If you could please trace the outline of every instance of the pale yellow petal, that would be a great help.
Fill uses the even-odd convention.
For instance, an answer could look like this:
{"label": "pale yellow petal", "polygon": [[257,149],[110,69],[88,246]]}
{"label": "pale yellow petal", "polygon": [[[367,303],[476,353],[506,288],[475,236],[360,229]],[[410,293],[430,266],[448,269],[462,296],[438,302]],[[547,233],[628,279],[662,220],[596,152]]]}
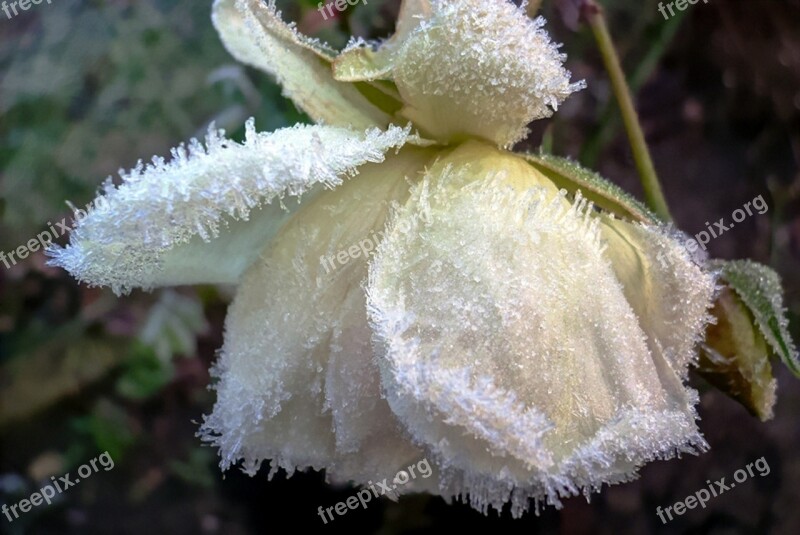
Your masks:
{"label": "pale yellow petal", "polygon": [[700,256],[693,257],[686,247],[688,237],[675,231],[650,225],[631,223],[603,216],[601,229],[603,240],[607,245],[606,256],[611,262],[616,276],[622,284],[625,295],[648,338],[648,345],[651,351],[664,356],[680,376],[686,377],[690,363],[697,361],[697,343],[702,341],[708,321],[716,285],[714,276],[703,266],[704,262]]}
{"label": "pale yellow petal", "polygon": [[293,26],[283,22],[273,0],[266,3],[261,0],[215,0],[213,11],[213,21],[225,45],[233,56],[240,61],[274,75],[283,88],[284,94],[315,121],[319,123],[365,129],[374,126],[386,127],[389,123],[390,117],[369,101],[354,85],[337,81],[333,77],[331,64],[333,51],[299,33]]}
{"label": "pale yellow petal", "polygon": [[92,208],[71,234],[68,247],[50,249],[51,263],[67,270],[80,280],[93,285],[109,286],[116,292],[125,292],[135,287],[150,288],[162,285],[206,283],[234,283],[283,223],[301,195],[340,185],[344,179],[356,175],[363,164],[383,161],[385,152],[403,146],[410,130],[394,127],[385,132],[376,128],[366,132],[357,132],[338,127],[302,126],[259,134],[250,120],[244,143],[238,143],[223,137],[224,132],[210,131],[204,146],[194,139],[188,146],[173,150],[171,162],[156,157],[147,167],[141,163],[133,170],[122,175],[123,183],[116,187],[108,181],[105,193],[95,200]]}
{"label": "pale yellow petal", "polygon": [[649,460],[702,449],[706,445],[695,426],[695,392],[686,389],[664,360],[649,353],[644,334],[603,251],[598,225],[585,201],[573,206],[540,173],[516,157],[476,143],[468,143],[435,165],[395,217],[370,269],[369,298],[371,320],[386,353],[381,363],[383,384],[393,411],[430,453],[443,477],[439,491],[445,498],[463,494],[479,510],[510,504],[514,516],[527,509],[530,498],[559,505],[559,498],[635,477],[636,469]]}
{"label": "pale yellow petal", "polygon": [[346,49],[333,61],[334,76],[337,80],[354,82],[361,81],[390,80],[395,58],[397,52],[405,43],[410,34],[419,27],[423,20],[429,19],[432,15],[432,8],[429,0],[403,0],[397,19],[395,34],[376,48],[369,43],[361,39],[353,39]]}
{"label": "pale yellow petal", "polygon": [[363,284],[366,277],[368,256],[380,240],[391,204],[407,200],[409,186],[431,156],[430,150],[408,148],[380,165],[366,165],[359,177],[331,192],[326,192],[301,209],[246,274],[227,317],[225,343],[217,369],[217,404],[203,426],[203,435],[220,448],[223,469],[242,461],[246,471],[255,470],[263,460],[272,460],[272,469],[326,469],[327,477],[336,481],[376,482],[421,459],[423,453],[413,445],[381,396],[379,372],[373,351]]}
{"label": "pale yellow petal", "polygon": [[373,52],[371,43],[354,41],[335,62],[335,76],[344,81],[387,79],[395,83],[406,106],[400,113],[415,123],[425,136],[445,142],[462,140],[468,137],[479,137],[507,148],[526,136],[530,121],[550,116],[569,95],[583,87],[583,83],[569,83],[570,73],[561,66],[564,59],[543,29],[544,19],[531,20],[522,9],[505,0],[417,0],[403,4],[397,34]]}

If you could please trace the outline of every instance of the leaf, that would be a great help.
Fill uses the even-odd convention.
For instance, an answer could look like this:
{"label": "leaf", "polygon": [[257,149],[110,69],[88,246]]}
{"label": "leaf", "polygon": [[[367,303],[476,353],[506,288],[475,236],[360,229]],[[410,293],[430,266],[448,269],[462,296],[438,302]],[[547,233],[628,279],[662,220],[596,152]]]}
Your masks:
{"label": "leaf", "polygon": [[136,427],[132,425],[128,414],[123,407],[103,397],[95,405],[90,414],[76,418],[72,421],[72,425],[75,430],[90,437],[99,451],[106,451],[113,460],[119,461],[130,447],[135,444],[137,437]]}
{"label": "leaf", "polygon": [[711,266],[720,270],[722,280],[733,289],[751,313],[761,333],[772,349],[795,375],[800,379],[800,364],[796,348],[788,330],[788,322],[783,304],[781,281],[777,273],[767,266],[747,260],[736,261],[713,261]]}
{"label": "leaf", "polygon": [[145,346],[140,341],[133,345],[130,356],[126,363],[122,374],[117,381],[116,390],[122,396],[128,399],[139,401],[144,400],[156,393],[171,381],[174,375],[174,366],[170,360],[165,361],[159,358],[153,348]]}
{"label": "leaf", "polygon": [[523,154],[530,164],[544,174],[560,188],[566,189],[571,195],[580,190],[582,195],[602,209],[624,218],[640,222],[659,223],[660,219],[642,203],[620,188],[593,171],[584,168],[571,160],[547,154],[536,155],[532,154]]}
{"label": "leaf", "polygon": [[754,325],[753,317],[747,307],[733,290],[726,286],[719,296],[712,311],[717,320],[716,324],[709,324],[706,333],[706,340],[701,346],[700,359],[698,365],[698,371],[706,380],[743,405],[753,414],[763,421],[771,419],[776,398],[776,385],[769,359],[769,349],[763,336]]}
{"label": "leaf", "polygon": [[172,361],[175,356],[187,356],[196,354],[197,345],[196,340],[198,335],[204,332],[207,328],[203,307],[197,297],[184,295],[172,290],[166,290],[161,294],[157,303],[151,307],[149,314],[130,350],[130,355],[116,384],[117,393],[129,399],[136,400],[147,399],[169,383],[174,375],[174,367]]}
{"label": "leaf", "polygon": [[208,448],[191,448],[187,461],[180,461],[176,460],[169,463],[169,470],[179,478],[189,484],[195,486],[206,489],[212,488],[215,481],[215,475],[210,468],[214,464],[215,456]]}

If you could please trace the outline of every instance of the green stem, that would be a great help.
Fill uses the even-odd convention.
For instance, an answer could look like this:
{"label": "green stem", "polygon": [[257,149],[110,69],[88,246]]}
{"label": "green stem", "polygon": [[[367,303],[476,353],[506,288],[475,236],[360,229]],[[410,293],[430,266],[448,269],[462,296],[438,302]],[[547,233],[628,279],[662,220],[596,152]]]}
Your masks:
{"label": "green stem", "polygon": [[614,94],[620,108],[623,121],[643,188],[646,200],[651,209],[664,220],[671,221],[671,217],[667,203],[662,191],[628,86],[601,7],[592,0],[584,0],[582,6],[582,13],[592,30],[611,82]]}
{"label": "green stem", "polygon": [[[629,87],[633,94],[637,93],[654,71],[665,50],[671,43],[681,24],[689,11],[679,11],[666,22],[657,21],[658,33],[648,50],[628,80]],[[607,101],[599,113],[598,127],[582,148],[579,160],[585,167],[595,167],[600,154],[604,149],[614,138],[619,127],[619,116],[615,114],[614,101]]]}

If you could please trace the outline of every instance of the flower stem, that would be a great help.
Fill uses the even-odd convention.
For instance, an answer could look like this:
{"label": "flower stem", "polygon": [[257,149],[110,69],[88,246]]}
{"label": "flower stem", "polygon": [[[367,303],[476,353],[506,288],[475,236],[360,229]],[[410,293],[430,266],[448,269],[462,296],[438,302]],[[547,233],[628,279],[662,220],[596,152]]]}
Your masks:
{"label": "flower stem", "polygon": [[652,161],[652,160],[628,86],[601,7],[593,0],[583,0],[581,6],[582,15],[588,23],[592,30],[611,82],[613,91],[620,108],[623,121],[643,188],[646,200],[649,206],[658,216],[669,222],[672,218]]}

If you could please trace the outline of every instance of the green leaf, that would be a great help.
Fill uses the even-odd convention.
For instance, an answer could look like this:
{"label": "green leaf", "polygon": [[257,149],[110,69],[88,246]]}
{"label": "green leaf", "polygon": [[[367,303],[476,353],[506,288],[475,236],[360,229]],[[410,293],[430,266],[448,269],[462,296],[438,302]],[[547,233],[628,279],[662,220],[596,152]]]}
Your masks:
{"label": "green leaf", "polygon": [[171,472],[188,484],[208,489],[213,487],[215,480],[215,475],[210,468],[214,464],[215,456],[208,448],[194,448],[189,451],[189,455],[187,461],[180,461],[176,460],[169,463],[169,468]]}
{"label": "green leaf", "polygon": [[136,437],[128,415],[124,408],[104,398],[98,401],[90,414],[74,419],[71,424],[77,431],[90,437],[99,451],[107,451],[113,460],[119,461],[127,450],[136,443]]}
{"label": "green leaf", "polygon": [[710,324],[706,331],[706,340],[701,346],[698,371],[706,380],[743,405],[754,415],[765,421],[771,418],[776,397],[776,384],[769,359],[769,349],[764,338],[754,323],[753,316],[732,288],[724,287],[715,303],[712,313],[717,320],[715,324]]}
{"label": "green leaf", "polygon": [[557,187],[567,190],[572,196],[577,191],[600,208],[623,218],[639,222],[658,223],[662,221],[642,203],[617,186],[593,171],[584,168],[571,160],[547,154],[523,154],[529,163],[555,183]]}
{"label": "green leaf", "polygon": [[720,270],[722,280],[733,289],[752,314],[755,321],[765,339],[773,350],[796,376],[800,378],[800,363],[795,346],[788,331],[788,322],[783,304],[781,281],[777,273],[769,267],[747,260],[737,261],[713,261],[712,267]]}
{"label": "green leaf", "polygon": [[174,367],[171,361],[164,361],[157,356],[154,349],[136,340],[131,350],[131,355],[125,365],[124,371],[117,381],[116,386],[117,392],[123,397],[134,400],[144,400],[156,393],[171,381],[174,375]]}

